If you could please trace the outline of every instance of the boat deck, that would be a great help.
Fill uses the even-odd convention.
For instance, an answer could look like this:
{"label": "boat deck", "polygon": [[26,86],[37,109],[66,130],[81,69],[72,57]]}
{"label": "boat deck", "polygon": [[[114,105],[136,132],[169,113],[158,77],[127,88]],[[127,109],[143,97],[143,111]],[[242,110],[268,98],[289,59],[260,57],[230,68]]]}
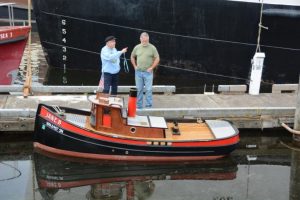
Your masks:
{"label": "boat deck", "polygon": [[[172,128],[174,125],[174,123],[169,122],[167,123],[167,127],[165,130],[165,138],[150,138],[153,139],[158,139],[161,141],[162,139],[169,140],[210,140],[215,139],[215,137],[213,133],[207,125],[206,123],[178,123],[180,134],[173,134]],[[89,116],[80,115],[74,114],[66,114],[66,120],[82,128],[85,128],[91,130],[95,132],[100,132],[94,129],[89,123]],[[104,133],[108,135],[110,135],[113,133],[105,132],[101,131],[101,133]],[[135,138],[137,137],[128,136],[125,136],[123,137]],[[115,136],[117,134],[114,134],[114,138]]]}
{"label": "boat deck", "polygon": [[204,140],[214,139],[215,138],[213,133],[212,133],[206,123],[178,123],[179,131],[180,129],[180,134],[178,135],[173,134],[172,131],[173,123],[168,123],[168,129],[165,130],[165,133],[166,139],[179,140],[195,140],[199,139]]}
{"label": "boat deck", "polygon": [[66,120],[82,128],[85,128],[86,120],[87,117],[83,115],[73,114],[66,114],[65,117],[66,115]]}

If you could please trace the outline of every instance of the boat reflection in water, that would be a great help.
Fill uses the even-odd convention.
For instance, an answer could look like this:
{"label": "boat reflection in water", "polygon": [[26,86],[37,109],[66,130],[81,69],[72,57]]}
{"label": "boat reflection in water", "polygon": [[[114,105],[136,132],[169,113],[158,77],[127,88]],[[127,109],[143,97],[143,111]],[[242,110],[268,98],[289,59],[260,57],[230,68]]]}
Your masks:
{"label": "boat reflection in water", "polygon": [[[83,162],[83,160],[70,161],[63,157],[49,157],[35,152],[34,157],[35,169],[40,193],[44,199],[55,199],[61,189],[69,189],[80,190],[81,194],[86,194],[86,199],[146,199],[152,195],[154,191],[163,185],[164,189],[172,188],[172,183],[182,184],[182,189],[193,188],[195,181],[208,180],[232,180],[236,178],[237,169],[237,164],[233,161],[231,157],[226,157],[221,159],[215,160],[187,163],[182,162],[175,164],[126,164],[102,162],[92,163]],[[177,190],[176,193],[181,192]]]}

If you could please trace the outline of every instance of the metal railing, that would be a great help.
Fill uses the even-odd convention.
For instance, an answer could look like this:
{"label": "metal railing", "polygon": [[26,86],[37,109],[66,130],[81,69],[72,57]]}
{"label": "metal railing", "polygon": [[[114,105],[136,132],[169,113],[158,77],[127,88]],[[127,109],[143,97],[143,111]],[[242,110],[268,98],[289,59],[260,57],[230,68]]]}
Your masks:
{"label": "metal railing", "polygon": [[15,25],[14,22],[15,24],[14,17],[14,7],[15,3],[0,3],[0,7],[8,6],[6,7],[8,7],[8,11],[9,19],[8,18],[10,26],[14,26]]}

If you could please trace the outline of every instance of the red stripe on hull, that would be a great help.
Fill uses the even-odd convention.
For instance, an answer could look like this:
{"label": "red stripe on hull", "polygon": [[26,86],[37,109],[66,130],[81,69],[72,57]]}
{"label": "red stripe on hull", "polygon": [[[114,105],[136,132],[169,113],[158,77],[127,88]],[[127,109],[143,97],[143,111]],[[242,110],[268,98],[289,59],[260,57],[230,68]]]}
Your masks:
{"label": "red stripe on hull", "polygon": [[131,162],[129,161],[150,162],[171,162],[190,161],[209,160],[213,160],[221,158],[226,156],[227,155],[207,156],[176,156],[172,157],[168,156],[142,156],[112,155],[105,155],[99,154],[83,153],[70,151],[58,149],[41,144],[37,142],[34,142],[34,148],[38,151],[44,152],[48,152],[59,155],[74,157],[88,159],[101,160],[122,161],[126,161]]}
{"label": "red stripe on hull", "polygon": [[32,27],[26,26],[1,26],[0,29],[0,36],[1,34],[0,40],[1,44],[3,42],[8,41],[22,37],[22,36],[27,38],[28,35],[31,28]]}
{"label": "red stripe on hull", "polygon": [[[61,118],[59,118],[52,113],[48,111],[45,107],[42,107],[40,112],[40,116],[44,118],[46,120],[52,123],[53,123],[61,128],[72,132],[76,134],[78,134],[95,139],[112,142],[124,144],[138,145],[149,146],[146,141],[152,141],[150,137],[148,140],[142,139],[138,140],[138,139],[125,139],[111,137],[109,136],[101,135],[98,133],[94,133],[73,125],[65,121]],[[212,147],[225,146],[229,145],[236,144],[239,142],[239,135],[237,134],[232,137],[227,138],[218,140],[206,141],[192,141],[188,142],[184,141],[169,141],[172,142],[172,147]],[[166,140],[160,140],[163,141],[168,141]]]}
{"label": "red stripe on hull", "polygon": [[14,71],[18,69],[22,58],[29,32],[30,32],[30,27],[26,26],[22,26],[18,27],[0,27],[0,53],[0,71],[1,69],[0,78],[0,85],[8,85],[12,83],[12,75],[11,75]]}
{"label": "red stripe on hull", "polygon": [[[86,180],[72,181],[64,182],[50,181],[42,179],[40,179],[38,180],[40,189],[41,188],[62,188],[60,189],[67,188],[71,188],[81,186],[97,184],[104,183],[123,182],[135,180],[133,181],[140,181],[147,180],[147,178],[145,177],[127,177],[121,178],[121,177],[119,178],[108,178],[98,179]],[[148,178],[150,177],[149,175]]]}

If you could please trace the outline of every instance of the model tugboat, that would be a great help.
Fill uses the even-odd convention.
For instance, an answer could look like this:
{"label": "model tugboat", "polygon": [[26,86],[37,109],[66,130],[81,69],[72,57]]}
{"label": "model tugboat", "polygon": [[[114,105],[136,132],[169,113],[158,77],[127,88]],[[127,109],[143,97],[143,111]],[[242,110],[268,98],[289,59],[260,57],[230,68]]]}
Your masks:
{"label": "model tugboat", "polygon": [[131,90],[128,102],[128,110],[124,105],[124,98],[101,93],[88,97],[92,104],[91,111],[87,111],[70,108],[45,105],[40,103],[37,112],[35,125],[34,142],[35,150],[55,154],[80,158],[121,161],[148,161],[155,162],[190,161],[215,159],[223,157],[231,153],[236,147],[239,141],[239,135],[238,131],[230,122],[222,120],[212,120],[189,122],[167,122],[164,117],[152,116],[142,116],[136,115],[136,90]]}

